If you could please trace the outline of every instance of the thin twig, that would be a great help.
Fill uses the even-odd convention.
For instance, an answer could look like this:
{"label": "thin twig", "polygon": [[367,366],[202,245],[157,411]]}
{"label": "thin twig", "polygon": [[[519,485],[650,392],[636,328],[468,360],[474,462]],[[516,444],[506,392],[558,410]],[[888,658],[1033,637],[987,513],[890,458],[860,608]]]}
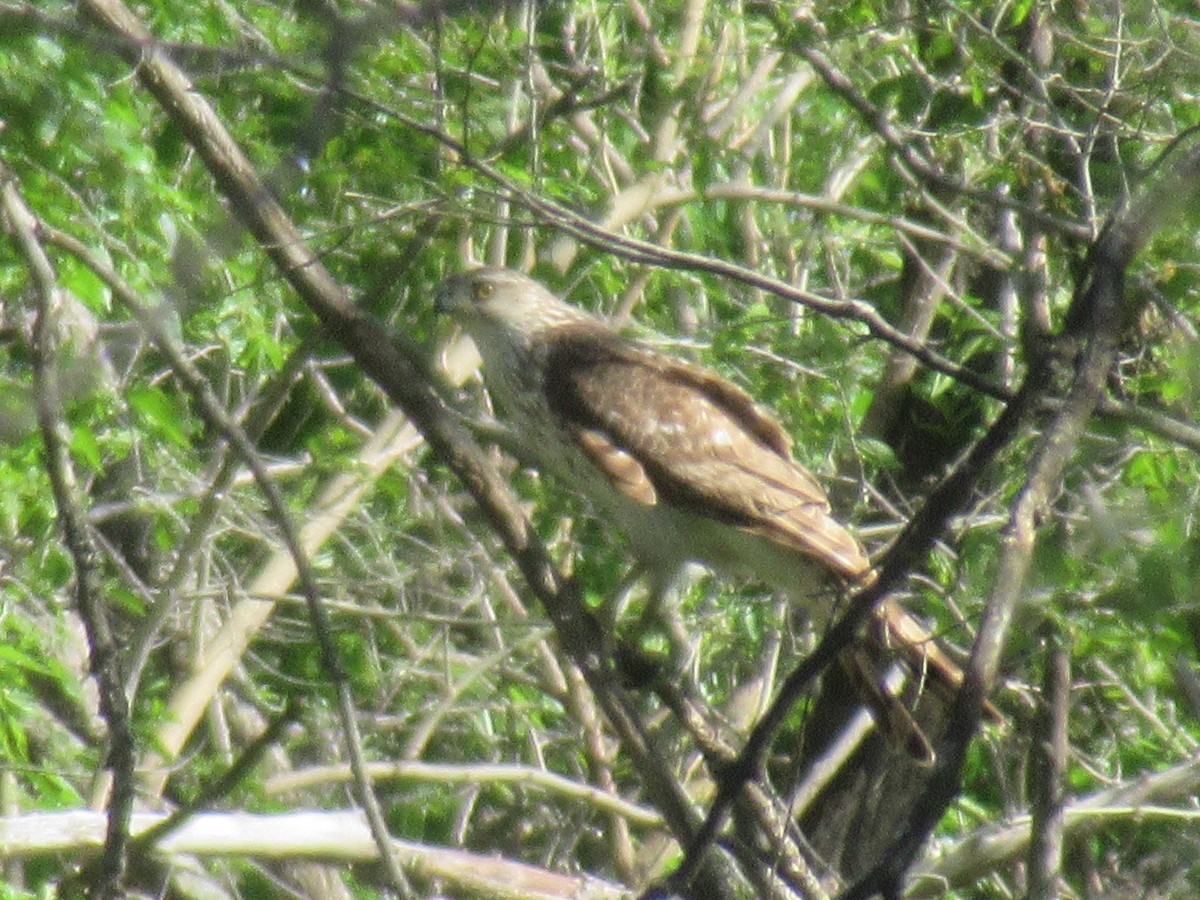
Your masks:
{"label": "thin twig", "polygon": [[934,164],[918,151],[918,142],[892,122],[886,112],[861,93],[849,78],[834,66],[831,61],[804,37],[802,30],[792,29],[777,4],[757,2],[753,4],[754,10],[764,14],[775,26],[779,43],[786,52],[800,57],[809,63],[829,88],[845,102],[875,134],[881,138],[895,157],[910,171],[914,173],[937,195],[943,195],[948,191],[960,196],[983,202],[989,206],[1012,209],[1023,216],[1063,235],[1079,239],[1091,238],[1088,225],[1055,217],[1038,208],[1030,206],[1000,191],[975,188],[946,175],[942,168]]}
{"label": "thin twig", "polygon": [[[412,760],[368,764],[368,772],[373,781],[392,780],[426,782],[442,785],[457,784],[510,784],[538,787],[552,794],[578,800],[641,826],[656,827],[662,825],[662,818],[656,811],[633,803],[616,794],[544,769],[528,765],[489,763],[469,764],[429,763]],[[321,785],[352,780],[352,774],[347,766],[338,764],[315,767],[273,776],[263,786],[265,793],[274,795]]]}

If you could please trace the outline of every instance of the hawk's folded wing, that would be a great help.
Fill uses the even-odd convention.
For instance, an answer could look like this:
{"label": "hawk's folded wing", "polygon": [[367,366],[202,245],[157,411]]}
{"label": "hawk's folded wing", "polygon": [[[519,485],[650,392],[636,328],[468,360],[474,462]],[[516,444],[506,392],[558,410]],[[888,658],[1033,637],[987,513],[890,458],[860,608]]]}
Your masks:
{"label": "hawk's folded wing", "polygon": [[713,373],[677,359],[625,341],[609,332],[582,329],[558,334],[545,351],[544,389],[548,408],[568,435],[605,475],[614,489],[644,504],[662,503],[757,535],[816,560],[843,579],[854,579],[868,570],[869,562],[857,540],[830,515],[829,501],[813,477],[791,457],[789,439],[778,422],[757,407],[744,391]]}

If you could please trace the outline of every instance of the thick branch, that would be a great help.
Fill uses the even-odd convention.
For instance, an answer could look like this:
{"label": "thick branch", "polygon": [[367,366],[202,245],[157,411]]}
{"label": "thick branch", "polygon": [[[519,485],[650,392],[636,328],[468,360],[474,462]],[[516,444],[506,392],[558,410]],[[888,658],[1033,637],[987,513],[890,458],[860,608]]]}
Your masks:
{"label": "thick branch", "polygon": [[1064,783],[1068,751],[1068,723],[1070,684],[1070,664],[1068,652],[1058,634],[1052,633],[1047,637],[1041,705],[1038,716],[1036,737],[1031,752],[1031,792],[1034,801],[1032,823],[1033,838],[1029,853],[1029,900],[1052,900],[1060,895],[1059,874],[1061,870],[1065,816],[1063,807]]}
{"label": "thick branch", "polygon": [[[612,675],[601,630],[580,599],[576,586],[564,580],[531,530],[513,494],[435,392],[414,348],[401,353],[395,340],[384,340],[376,323],[361,312],[312,251],[213,111],[179,67],[163,55],[138,20],[117,0],[84,0],[83,7],[105,28],[120,36],[124,54],[137,68],[138,77],[194,147],[238,215],[307,306],[318,316],[326,331],[352,354],[359,365],[420,428],[434,453],[450,467],[470,491],[555,624],[563,646],[580,667],[673,831],[686,842],[697,825],[697,818],[682,790],[653,747],[630,699]],[[709,866],[709,889],[721,895],[732,895],[737,878],[727,867]]]}
{"label": "thick branch", "polygon": [[[1017,497],[1005,531],[994,589],[987,603],[961,689],[952,707],[937,764],[923,797],[913,810],[907,829],[878,866],[847,892],[844,898],[899,897],[905,875],[944,812],[959,791],[966,752],[977,727],[984,699],[994,687],[1007,634],[1030,569],[1038,524],[1058,490],[1064,472],[1100,400],[1114,362],[1125,313],[1125,272],[1134,254],[1142,248],[1165,217],[1195,193],[1200,167],[1200,151],[1195,151],[1124,214],[1110,223],[1092,249],[1087,270],[1067,315],[1063,335],[1066,345],[1082,345],[1070,388],[1059,411],[1048,424],[1031,460],[1028,478]],[[1038,385],[1039,395],[1055,382],[1048,358],[1032,370],[1025,383]]]}
{"label": "thick branch", "polygon": [[[277,814],[201,813],[185,823],[157,846],[160,853],[270,860],[326,860],[345,863],[379,860],[379,850],[361,814],[344,811],[308,811]],[[592,877],[561,874],[510,860],[394,839],[390,846],[405,865],[462,890],[464,894],[509,900],[556,897],[589,900],[616,900],[629,895],[622,887]],[[84,810],[0,817],[0,853],[7,857],[30,857],[52,853],[75,852],[100,845],[104,824],[101,814]],[[137,837],[168,820],[164,813],[136,813],[131,820],[131,832]]]}

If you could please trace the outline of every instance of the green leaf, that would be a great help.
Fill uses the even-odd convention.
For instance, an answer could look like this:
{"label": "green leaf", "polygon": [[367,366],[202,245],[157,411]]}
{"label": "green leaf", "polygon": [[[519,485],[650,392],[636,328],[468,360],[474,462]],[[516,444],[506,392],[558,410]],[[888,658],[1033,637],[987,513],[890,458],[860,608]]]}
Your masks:
{"label": "green leaf", "polygon": [[99,442],[93,429],[88,426],[76,426],[71,431],[70,449],[73,455],[94,471],[99,471],[102,467],[102,454]]}
{"label": "green leaf", "polygon": [[171,397],[159,387],[134,387],[127,393],[126,398],[129,405],[139,416],[144,424],[151,428],[159,436],[178,446],[185,446],[188,442],[188,435],[182,421],[182,412]]}

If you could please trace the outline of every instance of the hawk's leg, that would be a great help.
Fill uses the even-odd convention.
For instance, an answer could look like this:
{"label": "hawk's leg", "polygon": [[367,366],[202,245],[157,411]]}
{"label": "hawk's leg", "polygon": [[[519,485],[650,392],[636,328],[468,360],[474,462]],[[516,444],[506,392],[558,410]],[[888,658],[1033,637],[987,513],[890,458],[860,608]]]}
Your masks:
{"label": "hawk's leg", "polygon": [[688,633],[681,611],[682,599],[697,577],[697,571],[687,566],[673,572],[665,573],[652,571],[648,572],[646,604],[636,624],[635,637],[642,644],[647,636],[657,631],[666,640],[671,669],[682,672],[694,669],[698,660],[699,637]]}
{"label": "hawk's leg", "polygon": [[[681,599],[694,581],[689,569],[664,574],[639,565],[633,568],[618,589],[599,611],[600,619],[613,635],[620,635],[628,659],[637,661],[637,666],[653,667],[661,671],[665,667],[674,672],[683,672],[696,666],[699,638],[688,633],[681,611]],[[642,610],[626,628],[622,629],[620,623],[629,607],[636,591],[642,586],[646,593]],[[666,653],[648,653],[647,647],[661,642],[666,643]]]}
{"label": "hawk's leg", "polygon": [[602,604],[597,610],[597,616],[610,635],[615,635],[617,631],[617,624],[628,608],[633,595],[645,573],[643,568],[635,565],[625,576],[611,596],[605,599]]}

